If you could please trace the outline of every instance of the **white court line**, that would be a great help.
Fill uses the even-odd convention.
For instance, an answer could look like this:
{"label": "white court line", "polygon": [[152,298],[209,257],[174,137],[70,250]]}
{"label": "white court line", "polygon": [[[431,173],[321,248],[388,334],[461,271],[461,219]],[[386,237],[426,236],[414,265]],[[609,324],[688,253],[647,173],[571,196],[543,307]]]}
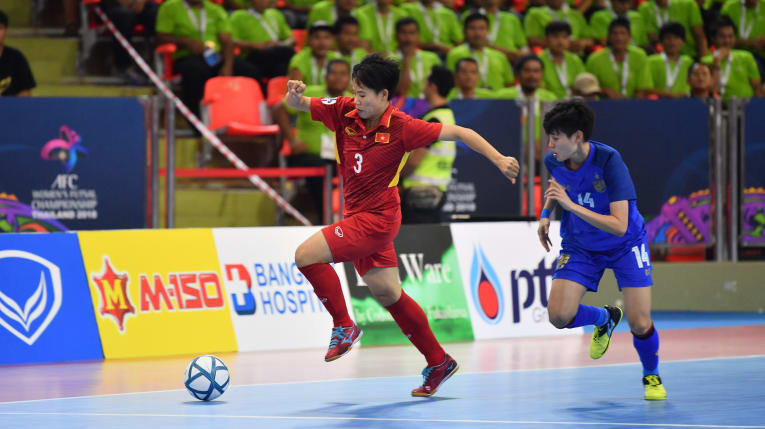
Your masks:
{"label": "white court line", "polygon": [[[317,380],[240,384],[231,384],[229,388],[237,388],[263,386],[287,385],[321,383],[351,381],[405,378],[420,378],[420,376],[410,375],[399,375],[395,376],[385,376],[341,378]],[[499,374],[518,372],[529,372],[550,371],[613,367],[640,365],[640,362],[631,362],[627,363],[620,363],[580,366],[574,366],[550,368],[536,368],[489,371],[459,372],[453,376],[458,377],[468,375]],[[66,397],[0,402],[0,407],[6,404],[32,403],[37,402],[96,398],[133,395],[173,392],[185,392],[185,389],[170,389],[149,391],[129,392]],[[739,359],[765,358],[765,355],[746,355],[742,356],[716,357],[705,358],[672,360],[660,361],[660,364],[698,362]]]}
{"label": "white court line", "polygon": [[166,418],[201,418],[224,419],[259,420],[292,420],[349,421],[392,422],[435,423],[477,424],[514,425],[559,425],[600,426],[651,427],[713,428],[736,429],[765,429],[765,426],[741,425],[678,424],[674,423],[641,423],[619,422],[587,422],[545,421],[501,420],[453,419],[383,418],[348,417],[340,416],[260,416],[238,415],[200,414],[139,414],[117,413],[78,413],[56,412],[0,412],[0,415],[57,416],[86,417],[133,417]]}

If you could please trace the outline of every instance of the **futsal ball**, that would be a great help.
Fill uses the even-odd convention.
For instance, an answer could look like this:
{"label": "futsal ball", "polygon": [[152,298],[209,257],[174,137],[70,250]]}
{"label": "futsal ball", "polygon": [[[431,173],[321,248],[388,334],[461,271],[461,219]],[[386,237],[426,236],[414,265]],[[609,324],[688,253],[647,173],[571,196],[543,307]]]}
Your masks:
{"label": "futsal ball", "polygon": [[202,355],[194,358],[189,364],[185,372],[185,380],[184,384],[190,394],[196,399],[206,401],[210,401],[222,395],[228,386],[230,381],[229,370],[219,358],[211,355]]}

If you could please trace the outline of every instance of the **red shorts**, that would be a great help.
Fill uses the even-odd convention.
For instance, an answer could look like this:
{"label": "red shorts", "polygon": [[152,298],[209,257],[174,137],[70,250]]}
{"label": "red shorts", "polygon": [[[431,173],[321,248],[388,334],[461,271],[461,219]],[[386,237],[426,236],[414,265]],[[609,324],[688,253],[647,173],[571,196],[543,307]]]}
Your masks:
{"label": "red shorts", "polygon": [[352,261],[359,274],[363,276],[373,267],[397,267],[397,256],[394,249],[393,241],[399,230],[401,222],[400,208],[396,208],[377,213],[363,212],[352,215],[340,221],[324,227],[322,231],[331,251],[334,263]]}

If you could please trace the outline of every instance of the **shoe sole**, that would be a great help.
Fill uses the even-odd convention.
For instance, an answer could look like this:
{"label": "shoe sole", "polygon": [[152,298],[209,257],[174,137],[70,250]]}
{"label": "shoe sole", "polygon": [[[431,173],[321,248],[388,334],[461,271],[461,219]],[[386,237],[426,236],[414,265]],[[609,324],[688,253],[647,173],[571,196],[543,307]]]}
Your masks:
{"label": "shoe sole", "polygon": [[412,393],[413,398],[414,397],[429,397],[433,395],[437,392],[441,385],[442,385],[455,373],[460,369],[459,364],[457,364],[454,370],[449,373],[436,388],[436,389],[431,392],[430,394],[425,393],[419,394],[421,393]]}
{"label": "shoe sole", "polygon": [[355,344],[358,342],[363,335],[363,330],[359,329],[359,334],[358,336],[344,353],[328,359],[325,358],[325,362],[331,362],[340,358],[344,356],[350,352]]}
{"label": "shoe sole", "polygon": [[[605,354],[610,346],[611,336],[612,336],[613,332],[613,330],[612,330],[610,335],[608,335],[608,340],[605,347],[603,351],[600,355],[596,357],[591,354],[589,355],[593,359],[598,359],[605,355]],[[623,318],[624,314],[623,309],[619,308],[620,312],[620,316],[618,320],[614,325],[613,329],[615,329],[621,321]],[[593,339],[590,341],[594,341],[594,337]]]}

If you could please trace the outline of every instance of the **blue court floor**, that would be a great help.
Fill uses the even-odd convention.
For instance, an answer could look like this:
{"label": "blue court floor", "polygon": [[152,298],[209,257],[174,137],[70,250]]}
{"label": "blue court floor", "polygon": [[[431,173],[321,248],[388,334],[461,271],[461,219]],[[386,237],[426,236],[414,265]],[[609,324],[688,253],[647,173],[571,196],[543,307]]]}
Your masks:
{"label": "blue court floor", "polygon": [[663,362],[659,368],[668,393],[668,401],[652,402],[642,400],[641,367],[636,363],[577,368],[456,374],[433,398],[411,398],[408,392],[421,381],[415,377],[363,378],[329,381],[232,386],[219,400],[207,403],[194,400],[183,390],[30,401],[0,404],[0,428],[191,428],[240,428],[279,427],[312,428],[411,428],[489,427],[620,428],[640,427],[677,428],[765,428],[765,356]]}

